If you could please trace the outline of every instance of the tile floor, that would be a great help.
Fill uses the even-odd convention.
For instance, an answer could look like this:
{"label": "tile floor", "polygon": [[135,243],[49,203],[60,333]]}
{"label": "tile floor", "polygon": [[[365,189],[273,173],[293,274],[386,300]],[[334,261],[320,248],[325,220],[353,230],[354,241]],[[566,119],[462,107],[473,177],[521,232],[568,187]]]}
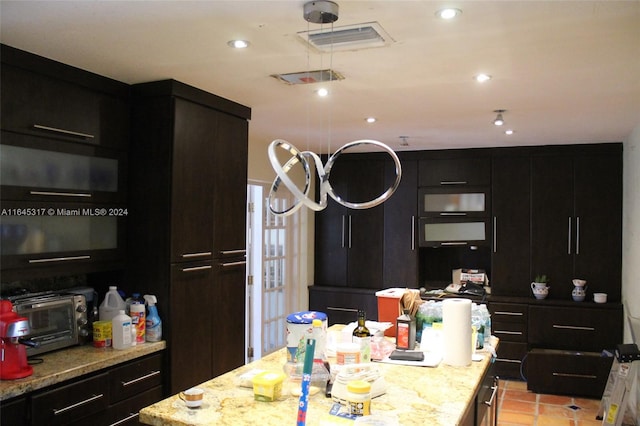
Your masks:
{"label": "tile floor", "polygon": [[500,387],[498,426],[592,426],[601,425],[602,421],[595,420],[601,400],[566,396],[542,394],[537,394],[527,390],[526,382],[501,380]]}

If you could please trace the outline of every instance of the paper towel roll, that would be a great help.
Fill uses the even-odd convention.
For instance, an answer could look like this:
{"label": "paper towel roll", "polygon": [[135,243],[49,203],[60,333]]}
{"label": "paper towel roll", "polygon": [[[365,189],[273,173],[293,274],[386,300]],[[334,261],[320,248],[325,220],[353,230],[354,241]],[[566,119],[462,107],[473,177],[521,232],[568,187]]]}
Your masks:
{"label": "paper towel roll", "polygon": [[471,343],[472,331],[471,318],[472,304],[470,299],[448,299],[443,301],[443,327],[444,353],[443,362],[452,366],[466,366],[470,364],[472,360],[472,350]]}

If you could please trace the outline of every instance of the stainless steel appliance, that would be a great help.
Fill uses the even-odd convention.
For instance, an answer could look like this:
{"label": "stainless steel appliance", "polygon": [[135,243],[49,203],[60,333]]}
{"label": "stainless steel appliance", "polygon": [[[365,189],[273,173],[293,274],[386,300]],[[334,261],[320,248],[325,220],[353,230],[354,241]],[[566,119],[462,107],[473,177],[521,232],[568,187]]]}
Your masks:
{"label": "stainless steel appliance", "polygon": [[27,356],[30,356],[66,347],[84,343],[90,334],[87,316],[87,305],[85,295],[70,293],[63,291],[61,292],[50,292],[34,293],[8,297],[7,299],[13,303],[15,312],[28,320],[30,332],[22,339],[27,346],[26,350]]}

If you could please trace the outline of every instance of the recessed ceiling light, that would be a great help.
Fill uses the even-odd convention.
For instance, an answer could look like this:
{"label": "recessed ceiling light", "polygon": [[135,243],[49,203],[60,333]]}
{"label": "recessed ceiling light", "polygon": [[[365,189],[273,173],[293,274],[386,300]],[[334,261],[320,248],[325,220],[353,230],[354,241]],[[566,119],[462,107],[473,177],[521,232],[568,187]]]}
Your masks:
{"label": "recessed ceiling light", "polygon": [[477,82],[482,83],[487,81],[491,79],[493,77],[490,75],[481,73],[473,77]]}
{"label": "recessed ceiling light", "polygon": [[378,120],[374,117],[367,117],[366,119],[367,123],[374,123]]}
{"label": "recessed ceiling light", "polygon": [[245,40],[231,40],[227,42],[228,45],[233,48],[240,49],[246,48],[249,46],[249,42]]}
{"label": "recessed ceiling light", "polygon": [[443,8],[445,9],[441,9],[436,12],[436,16],[440,18],[445,20],[449,20],[454,18],[460,15],[463,12],[459,9],[453,8]]}
{"label": "recessed ceiling light", "polygon": [[326,97],[328,94],[329,93],[327,89],[325,88],[321,88],[316,91],[316,92],[318,96],[322,97]]}
{"label": "recessed ceiling light", "polygon": [[509,129],[505,131],[505,134],[507,135],[511,135],[515,132],[511,129]]}

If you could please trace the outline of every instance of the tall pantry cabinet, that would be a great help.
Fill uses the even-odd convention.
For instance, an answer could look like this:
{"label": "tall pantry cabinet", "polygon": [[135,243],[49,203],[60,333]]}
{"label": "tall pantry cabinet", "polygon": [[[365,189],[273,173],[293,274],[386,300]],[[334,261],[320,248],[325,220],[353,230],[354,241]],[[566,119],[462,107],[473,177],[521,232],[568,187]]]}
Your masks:
{"label": "tall pantry cabinet", "polygon": [[246,251],[245,232],[249,108],[173,80],[133,85],[133,131],[131,157],[129,215],[131,222],[128,243],[130,252],[129,277],[148,293],[156,294],[163,323],[163,336],[167,341],[169,353],[170,393],[176,393],[244,364],[246,346],[244,340]]}

